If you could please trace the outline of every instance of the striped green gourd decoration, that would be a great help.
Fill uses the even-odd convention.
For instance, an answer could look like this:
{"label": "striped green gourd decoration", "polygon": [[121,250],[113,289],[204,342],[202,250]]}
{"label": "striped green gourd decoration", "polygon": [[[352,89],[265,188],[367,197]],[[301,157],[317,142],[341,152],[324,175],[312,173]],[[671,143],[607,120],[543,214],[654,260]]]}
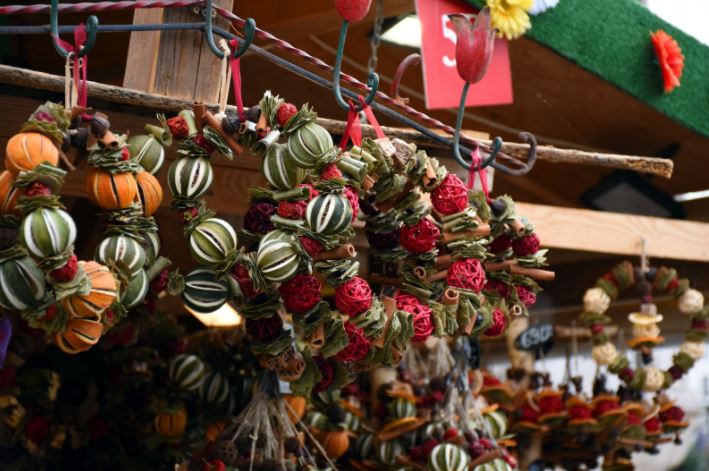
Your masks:
{"label": "striped green gourd decoration", "polygon": [[303,182],[305,175],[305,171],[296,162],[289,153],[286,145],[282,144],[273,144],[269,148],[263,160],[263,172],[266,179],[273,187],[279,190],[288,190],[293,188]]}
{"label": "striped green gourd decoration", "polygon": [[512,471],[513,469],[509,464],[502,459],[499,458],[492,461],[475,467],[472,471]]}
{"label": "striped green gourd decoration", "polygon": [[146,261],[146,253],[139,241],[130,237],[122,235],[115,235],[104,238],[96,249],[95,260],[107,266],[120,262],[128,269],[131,277],[135,278],[145,265]]}
{"label": "striped green gourd decoration", "polygon": [[400,419],[412,417],[415,417],[417,413],[416,405],[412,402],[406,399],[398,398],[392,402],[388,406],[390,418],[391,417],[394,419]]}
{"label": "striped green gourd decoration", "polygon": [[176,160],[171,164],[168,173],[168,185],[171,192],[175,197],[190,198],[197,198],[205,194],[209,189],[213,180],[213,171],[210,163],[207,158],[199,157],[195,158],[189,157],[184,157]]}
{"label": "striped green gourd decoration", "polygon": [[148,267],[152,265],[156,261],[161,249],[161,245],[160,238],[157,231],[147,231],[140,234],[140,241],[145,253],[145,266]]}
{"label": "striped green gourd decoration", "polygon": [[488,424],[490,432],[495,439],[505,436],[507,432],[508,422],[507,417],[502,411],[496,410],[484,414],[484,418]]}
{"label": "striped green gourd decoration", "polygon": [[312,199],[308,204],[306,211],[306,221],[311,230],[319,233],[332,235],[339,234],[350,226],[352,219],[352,209],[350,203],[344,195],[337,193],[331,193],[327,194],[321,194]]}
{"label": "striped green gourd decoration", "polygon": [[266,279],[275,282],[280,282],[288,280],[297,272],[299,265],[299,261],[295,246],[293,236],[279,230],[275,230],[270,232],[262,238],[257,252],[256,261],[257,265]]}
{"label": "striped green gourd decoration", "polygon": [[289,137],[287,145],[289,152],[297,164],[301,167],[306,169],[310,169],[314,168],[318,160],[328,151],[333,147],[333,141],[328,131],[314,122],[310,122],[301,127]]}
{"label": "striped green gourd decoration", "polygon": [[469,456],[461,447],[448,443],[444,443],[436,446],[431,452],[429,456],[429,468],[433,471],[466,471],[470,460]]}
{"label": "striped green gourd decoration", "polygon": [[205,365],[199,357],[189,354],[180,354],[173,359],[169,367],[169,377],[171,381],[181,389],[188,391],[193,391],[198,390],[201,386],[205,377],[206,371]]}
{"label": "striped green gourd decoration", "polygon": [[355,448],[358,455],[361,460],[369,459],[373,453],[374,448],[376,439],[376,435],[373,433],[366,432],[358,435],[355,444]]}
{"label": "striped green gourd decoration", "polygon": [[197,313],[206,314],[212,313],[226,303],[229,296],[229,288],[227,282],[216,278],[216,273],[211,269],[204,267],[198,267],[185,276],[185,287],[182,294],[183,300],[188,307]]}
{"label": "striped green gourd decoration", "polygon": [[422,442],[430,438],[436,438],[440,439],[443,435],[447,429],[451,428],[451,426],[442,421],[438,420],[439,421],[430,422],[423,427],[419,429],[417,433],[419,438]]}
{"label": "striped green gourd decoration", "polygon": [[0,307],[9,310],[24,310],[35,306],[46,294],[44,275],[33,259],[28,256],[23,257],[11,260],[7,260],[0,264]]}
{"label": "striped green gourd decoration", "polygon": [[156,138],[151,135],[137,135],[130,137],[127,141],[131,155],[144,169],[154,175],[158,172],[164,163],[165,153],[164,147]]}
{"label": "striped green gourd decoration", "polygon": [[74,243],[76,236],[76,227],[71,217],[66,211],[56,208],[39,208],[25,217],[20,228],[20,241],[30,254],[40,259],[49,258],[65,252]]}
{"label": "striped green gourd decoration", "polygon": [[377,459],[380,463],[385,464],[396,464],[396,457],[404,452],[403,446],[399,441],[394,439],[395,440],[384,441],[386,442],[380,442],[377,449]]}
{"label": "striped green gourd decoration", "polygon": [[306,414],[303,420],[303,424],[307,426],[310,429],[322,430],[326,427],[328,423],[328,419],[326,415],[321,412],[313,411]]}
{"label": "striped green gourd decoration", "polygon": [[121,296],[120,297],[120,302],[126,309],[130,309],[141,303],[145,298],[147,294],[149,286],[149,281],[145,269],[140,268],[137,273],[133,275]]}
{"label": "striped green gourd decoration", "polygon": [[200,388],[200,397],[206,402],[214,404],[221,404],[226,402],[229,398],[230,386],[228,381],[220,372],[211,372],[204,380]]}
{"label": "striped green gourd decoration", "polygon": [[213,265],[221,263],[225,260],[226,255],[236,249],[237,241],[237,236],[232,226],[224,220],[217,218],[209,218],[200,223],[192,232],[189,237],[189,244],[190,250],[194,258],[199,262],[203,264]]}
{"label": "striped green gourd decoration", "polygon": [[347,430],[352,431],[357,431],[360,426],[360,419],[354,414],[350,412],[346,412],[345,415],[344,425]]}

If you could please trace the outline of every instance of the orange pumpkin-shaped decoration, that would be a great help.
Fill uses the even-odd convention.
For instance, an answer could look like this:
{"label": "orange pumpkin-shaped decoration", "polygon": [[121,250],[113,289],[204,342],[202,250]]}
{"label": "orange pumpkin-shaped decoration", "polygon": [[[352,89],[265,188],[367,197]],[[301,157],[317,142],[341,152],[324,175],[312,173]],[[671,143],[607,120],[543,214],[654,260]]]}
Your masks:
{"label": "orange pumpkin-shaped decoration", "polygon": [[282,396],[286,404],[285,408],[289,418],[293,424],[297,424],[301,420],[305,413],[306,409],[307,403],[306,399],[302,396],[289,394]]}
{"label": "orange pumpkin-shaped decoration", "polygon": [[85,351],[97,343],[101,336],[103,331],[103,325],[99,320],[83,319],[69,319],[66,324],[64,331],[56,333],[54,339],[55,344],[64,352],[69,354],[73,354]]}
{"label": "orange pumpkin-shaped decoration", "polygon": [[337,459],[345,454],[349,447],[349,436],[347,430],[328,430],[320,433],[320,442],[326,452],[328,457],[332,459]]}
{"label": "orange pumpkin-shaped decoration", "polygon": [[205,438],[208,443],[215,442],[219,436],[224,430],[226,426],[225,421],[221,420],[220,421],[214,422],[209,425],[205,429]]}
{"label": "orange pumpkin-shaped decoration", "polygon": [[163,191],[161,186],[157,179],[150,173],[146,171],[142,171],[135,176],[137,184],[137,195],[143,209],[144,216],[148,217],[153,215],[159,208],[163,197]]}
{"label": "orange pumpkin-shaped decoration", "polygon": [[5,170],[0,175],[0,214],[12,214],[19,215],[19,213],[15,207],[18,199],[25,194],[24,190],[13,187],[14,177],[9,171]]}
{"label": "orange pumpkin-shaped decoration", "polygon": [[163,410],[157,414],[154,423],[155,428],[158,434],[167,437],[176,437],[181,435],[185,430],[187,422],[187,412],[183,407],[176,410]]}
{"label": "orange pumpkin-shaped decoration", "polygon": [[53,166],[58,165],[59,152],[52,140],[46,136],[42,134],[34,132],[23,132],[15,135],[7,142],[5,163],[7,170],[16,175],[21,171],[26,171],[31,170],[45,162]]}
{"label": "orange pumpkin-shaped decoration", "polygon": [[117,284],[114,276],[109,269],[105,266],[93,261],[80,261],[79,264],[88,278],[91,286],[90,291],[86,294],[82,294],[76,293],[61,300],[63,307],[70,317],[95,319],[99,320],[103,311],[112,305],[116,299],[117,295]]}
{"label": "orange pumpkin-shaped decoration", "polygon": [[136,198],[138,192],[138,188],[136,180],[132,173],[126,172],[114,174],[98,169],[91,169],[88,173],[85,180],[86,191],[90,200],[95,204],[105,210],[113,210],[124,209],[130,206]]}

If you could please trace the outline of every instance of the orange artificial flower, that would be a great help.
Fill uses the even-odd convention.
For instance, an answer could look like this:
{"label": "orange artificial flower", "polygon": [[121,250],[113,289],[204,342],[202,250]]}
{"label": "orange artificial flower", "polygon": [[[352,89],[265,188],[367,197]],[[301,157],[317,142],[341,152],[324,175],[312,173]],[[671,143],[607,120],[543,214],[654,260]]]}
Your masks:
{"label": "orange artificial flower", "polygon": [[684,58],[681,49],[676,40],[663,30],[659,30],[651,34],[651,40],[661,69],[664,85],[664,92],[668,93],[680,85],[680,79],[682,75],[684,66]]}

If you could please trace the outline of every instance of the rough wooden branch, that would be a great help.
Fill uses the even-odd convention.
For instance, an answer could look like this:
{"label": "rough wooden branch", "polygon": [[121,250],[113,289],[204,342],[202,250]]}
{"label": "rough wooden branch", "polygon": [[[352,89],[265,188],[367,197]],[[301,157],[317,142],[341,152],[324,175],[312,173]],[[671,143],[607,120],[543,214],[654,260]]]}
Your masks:
{"label": "rough wooden branch", "polygon": [[[666,159],[648,157],[607,154],[568,149],[561,149],[550,146],[538,146],[537,151],[538,159],[556,163],[564,163],[579,164],[631,170],[670,178],[673,170],[673,161]],[[88,82],[88,93],[90,97],[116,103],[161,111],[173,111],[189,107],[192,103],[186,100],[162,96],[94,82]],[[0,65],[0,84],[5,84],[60,93],[64,92],[64,77],[5,65]],[[441,148],[440,144],[432,141],[414,130],[392,127],[383,127],[384,132],[391,137],[397,137],[420,146]],[[505,143],[501,149],[513,157],[524,158],[530,146],[520,143]],[[341,135],[345,126],[344,122],[319,117],[318,122],[334,135]],[[372,127],[365,124],[362,128],[364,137],[375,137]]]}

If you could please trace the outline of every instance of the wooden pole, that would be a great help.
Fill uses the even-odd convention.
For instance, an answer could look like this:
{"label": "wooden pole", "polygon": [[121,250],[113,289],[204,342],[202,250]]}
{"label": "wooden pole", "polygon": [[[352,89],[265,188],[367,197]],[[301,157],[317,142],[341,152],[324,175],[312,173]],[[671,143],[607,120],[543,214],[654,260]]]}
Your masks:
{"label": "wooden pole", "polygon": [[[630,170],[671,178],[673,165],[672,160],[649,157],[595,153],[570,149],[560,149],[549,146],[539,146],[537,152],[539,160],[552,162],[588,165]],[[160,111],[176,111],[191,106],[194,99],[185,97],[177,98],[167,89],[161,90],[165,93],[170,93],[170,97],[92,82],[88,82],[88,93],[90,97],[115,103]],[[63,93],[64,87],[64,77],[4,65],[0,65],[0,83],[41,90]],[[383,127],[384,133],[391,137],[397,137],[422,147],[442,148],[440,144],[434,142],[412,129],[405,129],[393,127]],[[332,134],[341,135],[345,126],[344,122],[319,117],[317,122]],[[519,157],[526,152],[527,145],[518,143],[505,143],[502,150]],[[372,127],[368,125],[362,125],[364,137],[376,137]],[[214,103],[216,99],[204,99],[205,102]],[[200,98],[201,94],[195,92],[195,97]],[[160,64],[156,73],[160,74]],[[200,68],[200,74],[204,74],[204,70]]]}

